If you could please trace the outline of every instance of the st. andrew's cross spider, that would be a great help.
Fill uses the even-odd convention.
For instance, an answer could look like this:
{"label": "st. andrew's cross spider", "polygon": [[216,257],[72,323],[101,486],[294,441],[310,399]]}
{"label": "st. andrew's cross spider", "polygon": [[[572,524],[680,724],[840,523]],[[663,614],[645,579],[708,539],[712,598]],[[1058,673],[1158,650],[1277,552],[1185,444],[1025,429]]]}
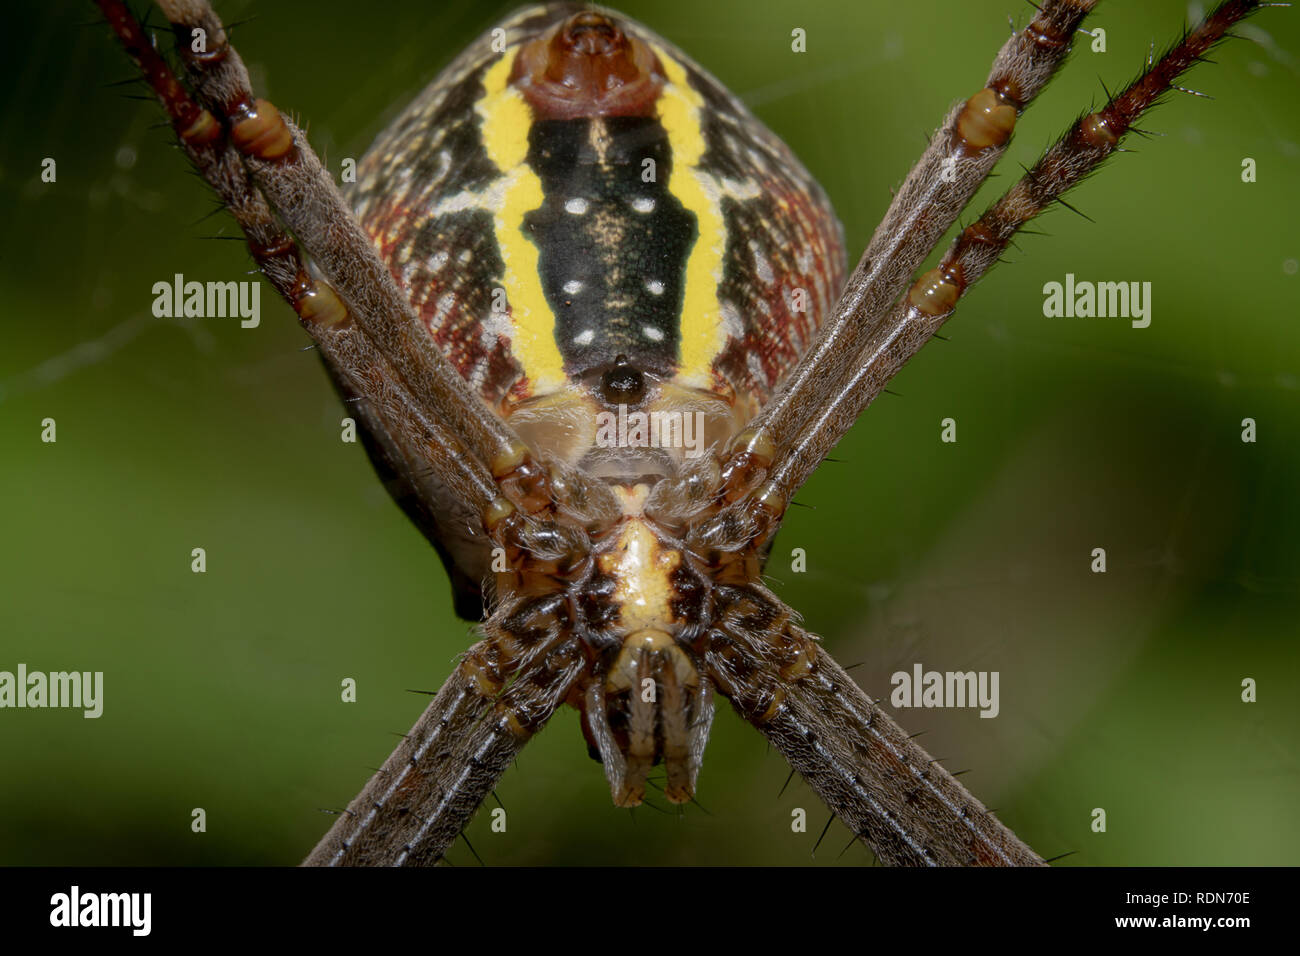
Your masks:
{"label": "st. andrew's cross spider", "polygon": [[[175,29],[186,82],[180,83],[121,2],[98,4],[167,111],[185,152],[243,228],[260,270],[297,312],[365,433],[372,458],[398,501],[444,556],[466,610],[486,599],[483,633],[410,733],[306,861],[314,865],[429,864],[441,857],[520,749],[562,703],[574,704],[619,806],[641,803],[651,767],[662,763],[668,800],[692,799],[717,691],[766,736],[854,833],[890,864],[1037,865],[1043,862],[861,692],[760,579],[762,564],[791,497],[898,369],[925,344],[1022,227],[1114,152],[1140,115],[1237,22],[1265,4],[1228,0],[1121,92],[1084,117],[954,243],[937,268],[914,274],[1003,154],[1017,119],[1062,63],[1092,1],[1048,2],[999,52],[985,87],[952,110],[903,185],[839,299],[842,238],[824,196],[787,149],[687,57],[642,27],[608,12],[568,7],[522,10],[465,52],[383,136],[361,165],[353,215],[294,124],[251,91],[244,67],[207,2],[159,2]],[[673,422],[666,448],[600,439],[601,416],[632,410]],[[686,424],[702,425],[702,455],[687,455]]]}

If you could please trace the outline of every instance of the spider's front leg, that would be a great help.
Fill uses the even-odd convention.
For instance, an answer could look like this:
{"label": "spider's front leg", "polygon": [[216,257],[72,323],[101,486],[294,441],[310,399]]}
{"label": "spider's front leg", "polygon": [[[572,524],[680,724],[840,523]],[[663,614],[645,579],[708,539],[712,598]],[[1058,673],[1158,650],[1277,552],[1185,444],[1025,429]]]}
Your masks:
{"label": "spider's front leg", "polygon": [[[723,471],[728,501],[752,489],[751,479],[775,460],[786,461],[804,456],[803,434],[827,420],[846,431],[855,418],[844,418],[837,407],[828,409],[826,399],[848,390],[859,365],[866,337],[996,165],[1007,148],[1018,119],[1049,82],[1069,54],[1072,38],[1097,0],[1046,0],[1026,27],[1006,41],[994,61],[984,87],[962,103],[953,107],[894,197],[837,304],[811,346],[785,380],[780,390],[734,440]],[[789,498],[794,488],[771,488],[767,494]],[[820,464],[825,451],[806,462],[809,470]]]}
{"label": "spider's front leg", "polygon": [[[395,477],[398,500],[448,503],[451,516],[412,515],[436,546],[449,523],[499,551],[506,564],[497,573],[496,606],[484,625],[485,638],[469,652],[407,738],[307,860],[308,864],[413,864],[435,862],[461,830],[521,747],[565,699],[588,663],[573,641],[568,607],[555,591],[585,570],[586,534],[610,523],[618,510],[607,488],[572,469],[544,468],[512,430],[474,395],[423,329],[300,131],[269,103],[253,98],[245,68],[207,2],[162,2],[160,6],[183,39],[192,90],[181,84],[120,0],[97,0],[100,10],[166,110],[185,153],[245,231],[255,261],[311,334],[339,390],[363,424],[375,462]],[[307,256],[324,277],[318,279],[306,265]]]}
{"label": "spider's front leg", "polygon": [[[1084,114],[1002,198],[962,231],[936,267],[918,277],[909,291],[868,331],[859,344],[857,361],[844,387],[833,394],[819,388],[810,398],[817,411],[803,432],[772,461],[762,492],[745,506],[761,515],[770,515],[775,506],[783,506],[898,371],[924,346],[956,310],[958,301],[1000,257],[1018,231],[1104,163],[1143,114],[1174,87],[1174,82],[1228,35],[1234,25],[1271,4],[1250,0],[1225,0],[1157,61],[1149,59],[1144,72],[1098,111]],[[852,308],[852,303],[842,302],[840,308]]]}
{"label": "spider's front leg", "polygon": [[794,620],[794,613],[758,583],[746,587],[726,589],[719,597],[719,616],[705,658],[712,678],[738,711],[765,735],[853,833],[871,847],[880,861],[893,865],[930,866],[1041,866],[1045,861],[1022,841],[894,722]]}
{"label": "spider's front leg", "polygon": [[478,401],[422,329],[411,308],[300,130],[270,102],[255,97],[242,58],[229,42],[222,23],[206,0],[160,0],[159,6],[173,26],[196,100],[218,118],[243,158],[251,178],[333,288],[349,307],[349,312],[413,392],[430,402],[445,425],[457,434],[466,436],[468,448],[499,478],[527,484],[530,503],[545,499],[545,477],[513,430]]}
{"label": "spider's front leg", "polygon": [[[1122,92],[1110,98],[1102,109],[1083,115],[1010,190],[959,235],[938,266],[917,278],[909,290],[856,343],[855,358],[841,387],[819,383],[789,400],[803,402],[813,410],[798,435],[778,443],[774,431],[762,422],[749,430],[748,444],[738,450],[727,466],[733,475],[746,477],[752,487],[763,481],[742,506],[768,527],[773,526],[791,497],[891,379],[949,319],[959,300],[1001,256],[1017,232],[1102,164],[1113,153],[1140,117],[1172,89],[1176,80],[1229,34],[1231,27],[1269,4],[1251,0],[1224,0],[1157,61],[1149,60],[1145,71]],[[836,311],[859,309],[848,292]]]}

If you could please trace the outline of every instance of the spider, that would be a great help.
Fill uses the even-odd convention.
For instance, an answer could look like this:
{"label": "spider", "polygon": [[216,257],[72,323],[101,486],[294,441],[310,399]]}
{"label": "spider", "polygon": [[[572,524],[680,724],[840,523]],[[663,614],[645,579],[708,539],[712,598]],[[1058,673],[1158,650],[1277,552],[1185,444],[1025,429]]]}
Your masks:
{"label": "spider", "polygon": [[[612,13],[563,7],[518,13],[475,45],[387,132],[361,165],[354,218],[293,123],[253,94],[239,58],[207,3],[160,3],[178,33],[188,85],[178,82],[121,4],[99,4],[165,106],[186,152],[238,220],[267,279],[294,307],[366,436],[372,458],[394,495],[447,561],[464,612],[488,605],[483,632],[407,738],[312,854],[309,864],[421,864],[439,860],[519,750],[563,703],[574,705],[618,806],[638,805],[657,764],[670,802],[692,799],[717,692],[758,728],[883,861],[907,864],[1038,864],[1043,862],[865,696],[761,580],[762,564],[792,496],[891,377],[938,329],[1019,229],[1113,152],[1141,113],[1257,3],[1226,2],[1127,90],[1078,121],[1051,153],[962,234],[936,268],[916,271],[1001,156],[1018,118],[1061,63],[1091,3],[1049,3],[1003,47],[986,86],[954,108],[907,180],[839,299],[842,239],[824,196],[789,151],[686,57],[646,29]],[[598,416],[619,409],[700,416],[703,454],[685,455],[685,416],[664,448],[594,441]],[[593,326],[579,299],[594,289],[608,319]]]}

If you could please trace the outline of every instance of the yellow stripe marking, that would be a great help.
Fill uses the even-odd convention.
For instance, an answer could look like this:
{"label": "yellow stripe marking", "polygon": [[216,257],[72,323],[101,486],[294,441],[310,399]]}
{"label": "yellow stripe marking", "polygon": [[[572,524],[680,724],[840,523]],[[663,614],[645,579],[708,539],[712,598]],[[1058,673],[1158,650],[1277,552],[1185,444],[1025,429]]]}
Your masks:
{"label": "yellow stripe marking", "polygon": [[658,101],[658,117],[667,134],[672,151],[672,168],[667,188],[696,217],[699,234],[687,260],[682,309],[678,382],[706,390],[712,386],[712,363],[725,343],[718,289],[721,279],[726,237],[716,185],[712,177],[697,168],[706,148],[699,114],[704,107],[703,99],[689,84],[685,68],[662,49],[654,48],[667,80]]}
{"label": "yellow stripe marking", "polygon": [[546,300],[540,280],[538,248],[523,234],[523,216],[541,207],[543,200],[542,182],[527,164],[528,134],[532,121],[531,109],[517,89],[506,85],[518,50],[503,55],[484,75],[485,94],[475,107],[482,119],[481,136],[487,155],[506,177],[502,201],[494,213],[494,231],[505,268],[504,282],[513,330],[511,350],[531,382],[533,395],[560,390],[566,382],[562,357],[554,337],[556,319]]}

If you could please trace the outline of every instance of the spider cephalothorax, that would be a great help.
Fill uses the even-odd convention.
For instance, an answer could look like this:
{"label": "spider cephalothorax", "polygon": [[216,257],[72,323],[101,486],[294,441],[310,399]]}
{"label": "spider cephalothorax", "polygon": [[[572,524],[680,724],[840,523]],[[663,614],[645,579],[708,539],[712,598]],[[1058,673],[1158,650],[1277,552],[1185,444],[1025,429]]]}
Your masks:
{"label": "spider cephalothorax", "polygon": [[523,10],[473,44],[387,129],[362,162],[350,209],[292,122],[252,93],[243,65],[205,1],[159,0],[180,38],[189,86],[178,81],[119,1],[98,2],[165,107],[187,155],[241,224],[261,271],[297,312],[364,433],[372,459],[392,494],[445,558],[463,615],[483,618],[483,639],[470,650],[418,723],[306,861],[312,865],[429,863],[438,860],[529,737],[566,701],[582,711],[584,732],[620,806],[642,801],[650,767],[662,762],[670,801],[692,798],[717,690],[771,741],[853,831],[890,863],[1011,865],[1043,862],[867,698],[759,579],[765,556],[791,497],[893,375],[936,331],[1024,225],[1111,155],[1137,118],[1259,2],[1227,0],[1128,87],[1082,118],[996,203],[964,229],[934,269],[915,273],[1001,157],[1019,117],[1058,69],[1094,0],[1049,0],[1000,50],[984,87],[953,108],[902,186],[846,284],[841,233],[824,195],[785,146],[691,60],[646,29],[605,11],[563,5]]}

